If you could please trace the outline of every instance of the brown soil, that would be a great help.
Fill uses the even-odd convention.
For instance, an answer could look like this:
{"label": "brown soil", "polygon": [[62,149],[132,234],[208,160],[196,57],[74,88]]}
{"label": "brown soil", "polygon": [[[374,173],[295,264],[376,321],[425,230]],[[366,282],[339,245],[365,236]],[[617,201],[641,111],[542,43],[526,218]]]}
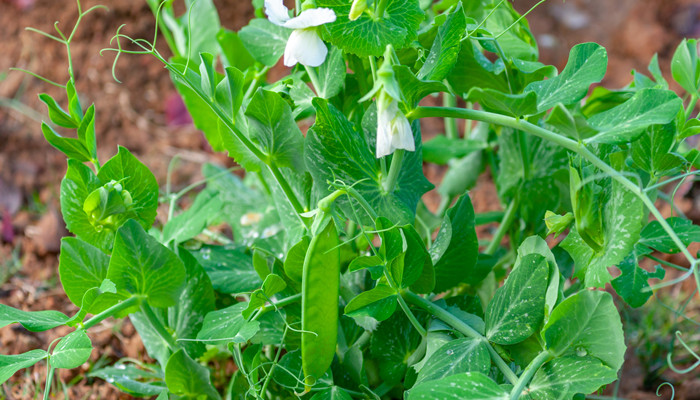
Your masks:
{"label": "brown soil", "polygon": [[[0,108],[0,212],[3,227],[0,237],[0,303],[28,310],[56,309],[70,315],[77,310],[63,294],[57,279],[57,255],[60,238],[66,234],[58,204],[58,186],[66,167],[64,156],[44,142],[38,120],[45,118],[45,108],[37,99],[37,93],[46,92],[61,100],[60,90],[20,72],[7,70],[11,67],[27,69],[58,82],[67,81],[65,50],[58,43],[23,29],[28,26],[50,32],[55,20],[63,30],[69,30],[77,17],[73,1],[32,0],[0,0],[0,101],[16,108]],[[160,184],[165,184],[168,164],[176,154],[181,159],[172,177],[175,189],[198,179],[202,162],[232,163],[225,156],[211,152],[201,134],[191,126],[170,124],[166,109],[176,94],[166,72],[156,59],[146,56],[123,56],[114,71],[122,83],[115,82],[110,73],[114,56],[110,51],[101,56],[98,51],[109,46],[118,25],[127,24],[122,32],[133,37],[150,38],[154,30],[153,16],[143,0],[112,0],[105,3],[110,11],[99,10],[86,17],[72,47],[77,85],[83,104],[96,103],[99,156],[104,161],[115,153],[118,144],[126,146],[153,170]],[[667,73],[671,55],[682,35],[700,35],[697,0],[569,0],[565,3],[551,0],[529,15],[533,31],[541,42],[542,61],[564,67],[570,46],[579,42],[596,41],[607,47],[610,59],[605,85],[620,87],[628,82],[630,68],[644,70],[651,56],[658,51],[662,70]],[[89,362],[77,371],[61,372],[59,382],[73,382],[55,391],[57,398],[94,399],[130,398],[103,381],[80,379],[99,358],[104,357],[112,360],[122,357],[145,358],[143,347],[128,320],[121,322],[108,321],[90,335],[96,348]],[[67,331],[62,329],[37,334],[15,327],[0,329],[0,353],[15,354],[46,345]],[[38,365],[18,375],[0,388],[0,398],[17,399],[33,398],[43,391],[45,367]],[[238,30],[253,16],[248,0],[216,0],[224,26]],[[477,212],[500,208],[489,176],[483,176],[473,194]],[[631,369],[623,372],[623,385],[620,394],[632,399],[646,398],[637,379],[641,372]],[[686,380],[678,399],[698,399],[698,380]],[[426,165],[426,174],[437,179],[443,174],[439,168]],[[534,4],[534,0],[515,1],[516,7],[522,12]],[[426,135],[443,129],[438,122],[424,125]],[[84,8],[99,4],[94,0],[84,0]],[[159,52],[169,54],[161,39]]]}

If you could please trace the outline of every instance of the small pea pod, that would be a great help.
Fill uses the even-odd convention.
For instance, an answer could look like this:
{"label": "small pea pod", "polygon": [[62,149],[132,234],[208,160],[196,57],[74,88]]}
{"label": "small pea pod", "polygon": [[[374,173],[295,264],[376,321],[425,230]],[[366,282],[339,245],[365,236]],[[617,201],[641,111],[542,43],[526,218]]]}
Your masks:
{"label": "small pea pod", "polygon": [[339,241],[334,222],[330,220],[324,229],[311,239],[303,264],[302,291],[302,331],[301,344],[302,364],[307,390],[323,375],[330,366],[335,353],[337,341],[340,259]]}

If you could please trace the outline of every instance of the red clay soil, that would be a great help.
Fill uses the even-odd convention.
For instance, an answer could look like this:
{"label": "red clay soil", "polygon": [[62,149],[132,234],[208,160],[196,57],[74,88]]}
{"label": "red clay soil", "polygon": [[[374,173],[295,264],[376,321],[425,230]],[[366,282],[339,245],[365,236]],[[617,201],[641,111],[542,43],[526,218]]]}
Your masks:
{"label": "red clay soil", "polygon": [[[63,30],[69,30],[76,19],[75,3],[69,0],[0,0],[0,168],[0,303],[28,310],[56,309],[70,315],[77,310],[64,295],[57,278],[57,255],[61,237],[67,234],[60,215],[58,186],[66,168],[65,157],[46,143],[41,134],[39,121],[46,116],[45,108],[38,100],[36,95],[42,91],[62,99],[59,89],[20,72],[8,71],[10,67],[27,69],[58,82],[67,81],[65,49],[58,43],[23,29],[28,26],[51,32],[55,20]],[[122,32],[133,37],[150,38],[154,31],[154,20],[144,0],[103,0],[109,11],[99,10],[87,16],[77,34],[72,49],[77,85],[83,104],[96,103],[99,156],[105,160],[115,153],[118,145],[125,145],[153,170],[162,186],[165,182],[168,163],[177,154],[181,159],[173,175],[174,188],[181,187],[199,178],[199,168],[204,161],[233,165],[225,156],[211,152],[201,134],[191,126],[178,124],[179,115],[172,115],[175,93],[167,73],[156,59],[146,56],[123,56],[115,71],[122,83],[116,83],[110,74],[114,53],[100,54],[121,24],[127,24]],[[695,0],[566,0],[551,0],[530,14],[531,27],[541,44],[542,61],[563,67],[570,47],[579,42],[596,41],[609,48],[610,66],[604,84],[613,87],[623,87],[629,80],[632,67],[643,71],[653,53],[659,53],[662,70],[666,73],[673,50],[682,36],[700,36],[700,7]],[[87,399],[129,399],[104,381],[82,378],[97,359],[115,360],[121,357],[147,359],[143,347],[131,324],[127,320],[106,322],[90,332],[95,349],[89,362],[76,371],[61,371],[56,398]],[[43,347],[68,331],[60,328],[46,333],[34,333],[14,326],[0,329],[0,354],[15,354]],[[46,368],[38,365],[17,375],[0,388],[0,398],[19,399],[36,398],[43,390]],[[217,1],[223,26],[239,30],[253,15],[248,0]],[[651,393],[639,391],[642,372],[631,359],[631,368],[624,371],[620,395],[630,399],[658,398]],[[478,212],[500,209],[491,179],[485,174],[472,194]],[[697,378],[685,380],[676,399],[700,399],[700,385]],[[425,121],[425,135],[433,135],[443,129],[439,121]],[[443,172],[435,166],[426,166],[426,175],[438,182]],[[514,5],[522,12],[537,1],[517,0]],[[682,206],[687,212],[696,209],[690,199]],[[85,0],[82,5],[87,8],[99,2]],[[159,51],[169,54],[161,39]]]}

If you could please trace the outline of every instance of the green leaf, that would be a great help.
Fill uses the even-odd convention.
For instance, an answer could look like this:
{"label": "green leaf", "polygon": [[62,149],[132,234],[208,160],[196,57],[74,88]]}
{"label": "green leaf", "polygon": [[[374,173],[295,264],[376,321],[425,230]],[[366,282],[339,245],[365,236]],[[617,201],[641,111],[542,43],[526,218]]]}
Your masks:
{"label": "green leaf", "polygon": [[48,94],[40,94],[39,99],[47,105],[50,120],[55,124],[62,127],[72,129],[76,129],[79,125],[79,121],[77,121],[70,115],[60,107],[56,101]]}
{"label": "green leaf", "polygon": [[420,23],[425,17],[416,0],[388,0],[384,16],[374,17],[364,12],[355,22],[349,19],[351,3],[343,0],[317,0],[315,6],[333,9],[337,17],[335,22],[323,25],[324,31],[323,38],[346,52],[355,54],[360,57],[375,56],[382,56],[387,45],[391,44],[397,50],[408,46],[415,38]]}
{"label": "green leaf", "polygon": [[402,289],[414,285],[423,275],[426,268],[426,264],[430,264],[428,268],[432,269],[432,265],[428,251],[420,235],[412,225],[400,227],[406,242],[406,250],[403,259],[403,269],[402,273],[403,277],[400,282]]}
{"label": "green leaf", "polygon": [[551,312],[556,305],[560,294],[560,283],[561,277],[558,265],[555,257],[545,240],[538,236],[532,236],[527,238],[522,242],[517,251],[517,257],[513,269],[518,268],[526,255],[533,254],[537,254],[545,258],[549,266],[548,279],[548,284],[545,297],[545,315],[545,323],[547,321]]}
{"label": "green leaf", "polygon": [[[358,132],[340,111],[321,99],[314,99],[317,114],[315,123],[307,134],[305,146],[306,165],[313,178],[315,189],[320,199],[331,193],[327,184],[338,180],[346,183],[353,182],[355,188],[378,214],[398,224],[412,223],[419,198],[432,187],[423,175],[420,136],[417,122],[413,125],[416,142],[416,151],[406,153],[395,190],[389,194],[383,187],[380,165],[374,154],[374,137],[376,129],[376,107],[371,107],[364,116],[363,125],[366,129],[364,133]],[[345,195],[335,201],[346,217],[355,219],[351,202]],[[362,222],[372,222],[360,209],[358,213]],[[365,139],[368,135],[372,135],[369,142]],[[354,204],[355,210],[360,206]]]}
{"label": "green leaf", "polygon": [[289,249],[284,262],[284,270],[286,275],[293,281],[298,283],[302,282],[304,259],[310,243],[310,239],[308,236],[304,236],[300,241]]}
{"label": "green leaf", "polygon": [[33,332],[45,331],[65,324],[69,318],[64,314],[60,312],[51,310],[30,312],[16,309],[0,303],[0,328],[15,323],[20,323],[26,329]]}
{"label": "green leaf", "polygon": [[248,305],[245,301],[226,308],[207,313],[204,319],[203,325],[197,336],[197,340],[214,345],[226,344],[230,342],[239,343],[245,343],[256,334],[259,329],[260,323],[256,321],[247,322],[242,313]]}
{"label": "green leaf", "polygon": [[21,369],[30,367],[43,359],[47,358],[48,354],[45,350],[37,349],[16,355],[0,355],[0,384],[4,384],[14,374]]}
{"label": "green leaf", "polygon": [[[109,257],[99,249],[77,238],[65,237],[61,241],[61,246],[59,260],[59,273],[64,290],[69,299],[77,306],[81,306],[85,293],[89,290],[100,286],[107,275],[107,271],[109,263]],[[103,310],[93,310],[92,313],[97,313]]]}
{"label": "green leaf", "polygon": [[133,203],[135,218],[144,229],[150,229],[154,222],[157,212],[159,187],[154,175],[147,166],[142,163],[125,148],[119,146],[118,153],[104,164],[100,169],[97,178],[104,184],[112,180],[120,182],[125,190],[129,192]]}
{"label": "green leaf", "polygon": [[636,308],[641,307],[653,294],[649,287],[648,280],[653,278],[662,280],[665,275],[665,269],[659,265],[656,265],[654,271],[650,272],[640,267],[637,261],[636,255],[634,252],[616,266],[621,270],[621,275],[612,280],[611,284],[615,290],[625,301],[629,305]]}
{"label": "green leaf", "polygon": [[681,155],[672,151],[675,143],[676,126],[673,123],[664,125],[654,125],[648,128],[641,138],[632,144],[632,159],[637,167],[654,176],[667,175],[685,165],[686,161]]}
{"label": "green leaf", "polygon": [[87,334],[84,330],[77,330],[72,332],[59,341],[52,353],[49,360],[51,367],[57,368],[70,369],[76,368],[87,362],[93,349],[92,344]]}
{"label": "green leaf", "polygon": [[423,98],[430,94],[440,92],[448,92],[447,88],[442,82],[436,81],[426,81],[418,79],[408,66],[402,65],[394,65],[393,69],[395,76],[400,88],[404,103],[407,109],[406,111],[414,109]]}
{"label": "green leaf", "polygon": [[255,60],[251,54],[247,51],[240,37],[236,32],[223,28],[217,33],[217,40],[222,51],[221,56],[224,66],[231,66],[241,71],[245,71],[250,67],[254,65]]}
{"label": "green leaf", "polygon": [[697,94],[700,87],[700,59],[698,56],[698,39],[683,39],[676,50],[671,61],[671,71],[674,80],[679,83],[684,90],[690,94]]}
{"label": "green leaf", "polygon": [[200,83],[202,92],[211,99],[215,98],[217,82],[217,75],[215,71],[213,63],[214,61],[214,56],[209,53],[200,53],[199,56],[200,63],[199,64]]}
{"label": "green leaf", "polygon": [[627,101],[606,111],[596,114],[589,118],[589,125],[601,132],[585,140],[586,143],[596,143],[619,144],[633,141],[640,137],[645,130],[651,125],[660,124],[666,124],[673,121],[683,106],[682,101],[674,92],[663,89],[643,89],[638,91]]}
{"label": "green leaf", "polygon": [[390,318],[382,322],[371,336],[370,343],[370,350],[372,357],[378,361],[379,369],[379,376],[382,381],[392,385],[401,381],[406,373],[407,369],[407,361],[416,350],[421,340],[420,336],[402,311],[393,314]]}
{"label": "green leaf", "polygon": [[304,139],[292,116],[290,107],[279,94],[259,88],[248,105],[245,112],[248,122],[248,133],[251,140],[258,145],[260,149],[268,158],[268,163],[273,163],[280,167],[287,167],[294,168],[298,171],[304,171],[303,153]]}
{"label": "green leaf", "polygon": [[257,18],[250,21],[248,25],[244,27],[239,31],[238,35],[246,49],[256,60],[269,67],[274,66],[283,54],[288,40],[292,30],[273,24],[265,18]]}
{"label": "green leaf", "polygon": [[[216,35],[220,29],[220,23],[217,10],[212,0],[186,0],[187,12],[177,19],[178,40],[176,40],[179,54],[187,57],[195,62],[199,62],[199,54],[204,52],[214,54],[218,54],[220,51]],[[170,25],[171,30],[174,28]]]}
{"label": "green leaf", "polygon": [[186,271],[182,261],[171,251],[145,232],[141,226],[134,220],[129,220],[118,230],[114,246],[114,250],[109,264],[107,276],[112,281],[120,288],[133,295],[145,295],[149,304],[155,307],[168,307],[176,304],[180,291],[185,280]]}
{"label": "green leaf", "polygon": [[607,366],[617,371],[622,365],[626,348],[619,315],[610,294],[606,292],[584,290],[566,299],[554,309],[548,322],[544,327],[542,333],[546,348],[558,357],[567,356],[588,355],[599,359]]}
{"label": "green leaf", "polygon": [[[603,202],[594,206],[600,209],[603,225],[602,230],[603,240],[602,247],[598,252],[590,247],[578,232],[576,227],[572,227],[566,238],[562,241],[561,245],[573,258],[577,267],[576,275],[583,280],[586,287],[602,287],[612,279],[607,267],[615,265],[623,260],[634,248],[636,243],[639,238],[644,216],[643,211],[643,203],[636,195],[614,180],[609,180],[604,189],[606,193]],[[612,166],[622,169],[625,154],[615,153],[610,156]]]}
{"label": "green leaf", "polygon": [[343,89],[345,85],[345,80],[347,68],[346,63],[343,57],[342,51],[336,47],[332,47],[329,52],[326,59],[322,65],[318,67],[312,67],[316,74],[319,86],[315,88],[319,97],[326,99],[333,97],[340,93]]}
{"label": "green leaf", "polygon": [[214,289],[218,292],[226,294],[233,294],[253,291],[261,286],[262,281],[254,270],[251,256],[245,253],[245,249],[240,247],[234,247],[206,245],[196,251],[192,251],[192,254],[198,261],[206,271],[210,278]]}
{"label": "green leaf", "polygon": [[78,313],[74,314],[66,324],[68,326],[74,327],[83,322],[88,313],[96,314],[114,305],[120,301],[121,297],[117,293],[117,289],[114,283],[108,279],[104,279],[104,280],[99,287],[92,287],[85,292],[79,305],[80,309]]}
{"label": "green leaf", "polygon": [[189,209],[176,216],[168,221],[163,228],[163,232],[162,243],[169,244],[172,240],[176,245],[192,238],[199,234],[217,219],[218,215],[222,208],[223,203],[218,191],[206,189],[199,193],[192,204]]}
{"label": "green leaf", "polygon": [[548,285],[549,267],[547,261],[542,255],[532,253],[522,257],[519,264],[510,274],[504,285],[497,290],[486,311],[486,337],[493,342],[505,345],[516,344],[526,339],[535,332],[540,325],[544,317],[545,296]]}
{"label": "green leaf", "polygon": [[537,113],[537,95],[533,92],[528,92],[521,94],[509,94],[488,88],[484,89],[478,87],[474,87],[468,92],[466,100],[472,102],[476,102],[480,104],[484,110],[502,114],[518,118],[528,115],[532,115]]}
{"label": "green leaf", "polygon": [[489,272],[476,269],[478,254],[478,242],[475,229],[474,210],[469,195],[465,194],[447,211],[438,235],[430,250],[430,254],[435,268],[436,285],[434,290],[438,293],[451,288],[462,282],[473,284],[480,282]]}
{"label": "green leaf", "polygon": [[[205,271],[193,256],[181,247],[178,252],[186,270],[185,284],[176,304],[168,309],[168,326],[174,330],[174,335],[179,339],[195,339],[202,326],[205,315],[215,309],[215,296],[211,282]],[[195,358],[204,353],[205,349],[201,344],[190,341],[182,341],[182,345],[190,356]]]}
{"label": "green leaf", "polygon": [[500,164],[500,170],[495,180],[500,198],[505,202],[518,198],[521,218],[533,225],[539,224],[544,229],[543,219],[545,211],[559,208],[566,189],[566,180],[561,177],[566,170],[568,159],[567,152],[559,146],[537,137],[513,130],[503,129],[498,138]]}
{"label": "green leaf", "polygon": [[135,364],[118,361],[113,366],[109,366],[90,371],[87,375],[89,377],[96,377],[109,382],[120,390],[133,396],[141,397],[156,396],[165,390],[165,385],[162,381],[162,377],[157,373],[143,369],[139,369]]}
{"label": "green leaf", "polygon": [[203,397],[210,399],[222,399],[211,383],[210,378],[210,372],[208,368],[191,359],[184,350],[180,349],[173,354],[169,359],[165,368],[165,380],[168,390],[174,394],[189,399],[198,399]]}
{"label": "green leaf", "polygon": [[456,6],[448,13],[446,21],[438,29],[437,35],[434,40],[429,53],[426,59],[418,73],[418,79],[425,80],[441,81],[447,76],[456,63],[459,52],[461,48],[461,40],[466,31],[466,20],[461,2],[458,2]]}
{"label": "green leaf", "polygon": [[109,250],[112,248],[115,232],[111,229],[102,229],[98,231],[95,226],[92,225],[83,209],[83,204],[88,195],[98,188],[102,186],[101,182],[95,175],[90,168],[78,161],[69,159],[66,174],[61,183],[61,193],[60,197],[61,207],[61,211],[68,230],[83,240],[102,249]]}
{"label": "green leaf", "polygon": [[571,398],[578,393],[588,394],[593,393],[602,386],[617,380],[617,371],[601,363],[598,359],[588,356],[583,357],[567,357],[557,358],[543,365],[535,374],[529,386],[531,396],[537,400],[558,400],[564,398]]}
{"label": "green leaf", "polygon": [[476,151],[482,150],[486,148],[487,144],[482,141],[471,139],[450,139],[443,135],[438,135],[423,144],[423,161],[442,165],[446,164],[451,160],[457,158],[461,158]]}
{"label": "green leaf", "polygon": [[546,80],[531,83],[525,88],[525,92],[532,91],[537,94],[537,108],[540,112],[545,111],[560,103],[566,105],[575,103],[584,98],[592,84],[602,81],[607,68],[607,53],[605,48],[595,43],[582,43],[573,47],[570,52],[569,59],[566,66],[560,75]]}
{"label": "green leaf", "polygon": [[45,139],[54,147],[65,154],[69,158],[75,159],[82,162],[88,162],[92,160],[92,157],[89,151],[80,139],[68,138],[59,135],[55,130],[45,123],[42,123],[41,128]]}
{"label": "green leaf", "polygon": [[700,120],[693,118],[695,119],[690,119],[685,122],[679,136],[678,135],[678,140],[684,139],[693,136],[700,134]]}
{"label": "green leaf", "polygon": [[580,111],[577,110],[571,111],[561,104],[556,104],[544,121],[555,129],[554,130],[564,135],[577,140],[585,139],[597,133],[595,129],[590,128],[586,119]]}
{"label": "green leaf", "polygon": [[459,338],[461,339],[452,340],[442,346],[432,354],[428,360],[420,370],[415,385],[419,385],[421,383],[467,372],[477,372],[485,374],[489,371],[491,362],[487,346],[483,341],[470,338]]}
{"label": "green leaf", "polygon": [[[656,250],[663,253],[667,253],[671,254],[681,252],[678,247],[658,221],[654,220],[649,222],[642,230],[639,241],[636,247],[639,254],[646,254],[650,252],[647,248]],[[700,242],[700,226],[696,225],[690,220],[678,217],[671,217],[665,220],[671,227],[681,241],[686,247],[692,243],[696,242]]]}
{"label": "green leaf", "polygon": [[93,103],[86,112],[84,117],[79,126],[77,132],[78,137],[85,145],[91,158],[95,160],[97,159],[96,137],[95,132],[95,106]]}
{"label": "green leaf", "polygon": [[351,400],[352,398],[346,391],[338,386],[332,386],[328,388],[318,392],[310,399],[312,400]]}
{"label": "green leaf", "polygon": [[468,372],[466,373],[449,376],[438,380],[428,381],[414,387],[408,391],[407,400],[437,399],[446,400],[459,400],[463,399],[478,400],[509,400],[510,394],[485,374],[478,372]]}
{"label": "green leaf", "polygon": [[398,292],[389,286],[384,284],[380,284],[375,287],[361,293],[352,299],[345,307],[345,314],[353,318],[360,325],[368,329],[376,326],[377,321],[383,321],[389,318],[393,314],[396,309]]}
{"label": "green leaf", "polygon": [[502,92],[510,92],[508,84],[504,76],[504,67],[502,63],[493,63],[484,56],[472,42],[471,40],[464,40],[455,66],[446,78],[457,95],[464,96],[474,87],[479,87],[483,89],[493,89]]}

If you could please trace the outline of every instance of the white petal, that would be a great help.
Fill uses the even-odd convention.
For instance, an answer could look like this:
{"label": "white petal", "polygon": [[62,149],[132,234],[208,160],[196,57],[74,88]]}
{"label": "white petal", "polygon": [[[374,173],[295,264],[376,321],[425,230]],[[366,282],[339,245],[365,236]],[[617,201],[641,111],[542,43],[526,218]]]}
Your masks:
{"label": "white petal", "polygon": [[395,149],[404,149],[410,151],[415,151],[415,142],[410,124],[404,114],[399,111],[392,123],[392,147]]}
{"label": "white petal", "polygon": [[286,22],[290,20],[289,11],[286,6],[285,7],[282,0],[265,0],[264,3],[265,12],[268,17],[269,21],[277,25],[283,26]]}
{"label": "white petal", "polygon": [[380,158],[392,153],[395,149],[392,145],[392,121],[398,110],[396,102],[394,101],[383,102],[381,98],[377,103],[378,107],[377,124],[376,157]]}
{"label": "white petal", "polygon": [[307,66],[314,67],[318,67],[324,62],[328,52],[327,48],[314,29],[298,29],[293,31],[288,40],[285,48],[284,57],[284,65],[289,67],[293,66],[297,63]]}
{"label": "white petal", "polygon": [[315,8],[306,10],[296,17],[288,20],[282,26],[293,29],[300,29],[317,26],[336,21],[336,16],[333,10],[326,8]]}
{"label": "white petal", "polygon": [[393,153],[394,150],[391,145],[391,139],[390,126],[386,125],[378,125],[376,144],[376,157],[381,158],[389,154]]}

